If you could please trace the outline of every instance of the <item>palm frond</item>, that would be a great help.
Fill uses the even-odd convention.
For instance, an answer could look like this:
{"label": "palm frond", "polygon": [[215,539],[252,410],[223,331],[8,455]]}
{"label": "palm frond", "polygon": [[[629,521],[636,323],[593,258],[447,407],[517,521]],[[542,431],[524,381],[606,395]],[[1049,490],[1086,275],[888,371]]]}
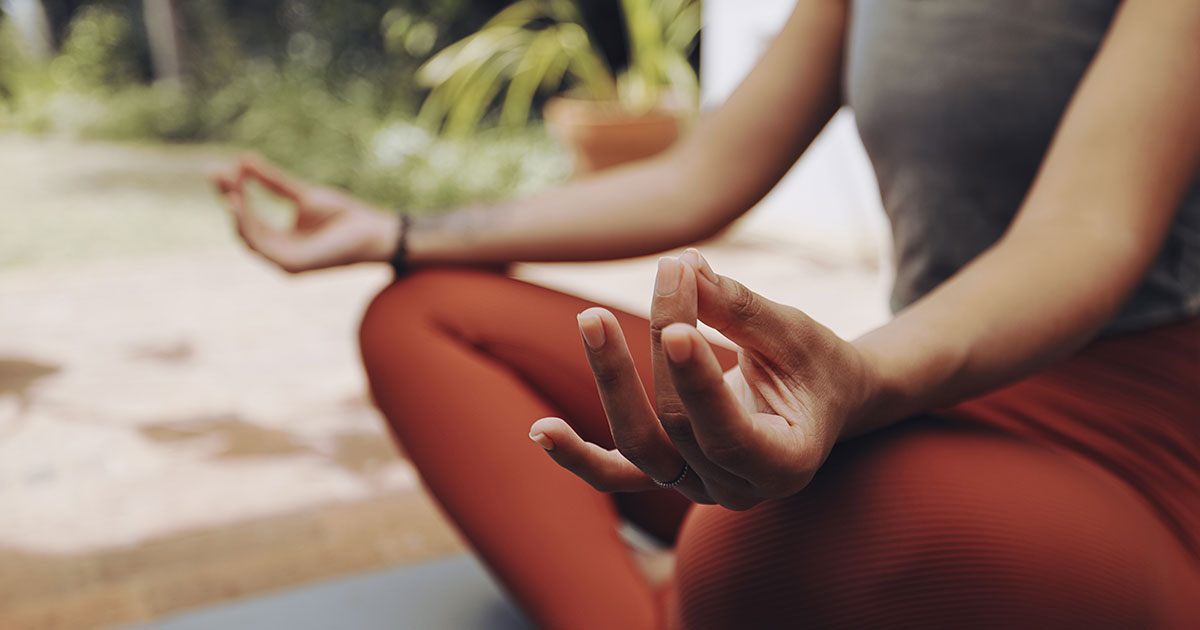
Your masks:
{"label": "palm frond", "polygon": [[645,110],[658,105],[664,87],[686,99],[695,99],[697,80],[687,60],[700,26],[699,0],[621,0],[630,44],[630,67],[616,78],[585,29],[579,9],[573,0],[518,0],[492,17],[479,31],[439,51],[417,70],[418,83],[432,88],[418,115],[418,121],[433,128],[442,127],[451,135],[473,131],[507,85],[500,109],[501,125],[523,125],[539,90],[559,90],[565,82],[595,100],[619,100],[632,109]]}

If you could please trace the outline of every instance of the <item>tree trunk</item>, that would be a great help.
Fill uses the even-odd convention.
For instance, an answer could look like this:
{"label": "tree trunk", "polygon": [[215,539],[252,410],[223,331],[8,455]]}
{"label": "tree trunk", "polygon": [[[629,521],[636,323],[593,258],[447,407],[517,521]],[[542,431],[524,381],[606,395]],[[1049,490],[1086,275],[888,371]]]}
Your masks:
{"label": "tree trunk", "polygon": [[143,13],[149,50],[156,80],[176,80],[181,78],[183,73],[184,55],[181,16],[173,0],[143,0]]}

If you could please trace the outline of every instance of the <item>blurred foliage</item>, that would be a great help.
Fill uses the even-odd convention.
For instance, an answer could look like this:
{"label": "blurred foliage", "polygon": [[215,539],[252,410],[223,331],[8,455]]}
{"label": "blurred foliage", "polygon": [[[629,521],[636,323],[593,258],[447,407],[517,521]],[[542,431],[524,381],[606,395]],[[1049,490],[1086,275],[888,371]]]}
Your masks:
{"label": "blurred foliage", "polygon": [[417,67],[436,49],[479,27],[505,0],[473,0],[177,0],[184,66],[182,80],[154,81],[139,3],[112,0],[74,3],[59,33],[60,52],[47,63],[23,55],[20,38],[9,21],[0,15],[0,128],[87,138],[141,141],[220,142],[255,151],[314,181],[344,187],[374,202],[418,211],[511,194],[516,190],[543,185],[566,175],[567,164],[539,127],[486,131],[466,140],[438,138],[411,123],[425,91],[412,80]]}
{"label": "blurred foliage", "polygon": [[129,21],[120,13],[101,4],[84,8],[71,23],[60,54],[51,63],[51,72],[57,83],[76,86],[85,90],[115,91],[134,83],[138,75],[134,61],[128,53],[134,46],[133,28]]}
{"label": "blurred foliage", "polygon": [[419,69],[418,80],[433,88],[420,113],[420,120],[439,127],[444,120],[447,133],[460,136],[473,131],[507,84],[500,116],[502,125],[525,126],[538,91],[559,91],[566,77],[578,95],[597,100],[616,100],[632,112],[645,112],[667,100],[675,104],[693,106],[698,96],[698,80],[689,59],[701,26],[700,2],[693,0],[625,0],[621,2],[629,49],[629,66],[615,78],[598,46],[594,44],[579,9],[573,0],[519,0],[496,15],[476,32],[442,50]]}

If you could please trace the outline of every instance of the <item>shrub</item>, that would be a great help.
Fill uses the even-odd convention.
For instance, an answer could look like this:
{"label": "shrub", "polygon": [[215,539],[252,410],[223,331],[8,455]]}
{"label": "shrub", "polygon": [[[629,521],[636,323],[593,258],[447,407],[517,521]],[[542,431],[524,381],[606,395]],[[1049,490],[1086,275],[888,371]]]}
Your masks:
{"label": "shrub", "polygon": [[431,50],[467,31],[460,25],[480,10],[466,1],[400,0],[390,5],[360,0],[192,0],[176,3],[185,12],[190,61],[183,81],[148,84],[142,80],[147,70],[131,15],[103,3],[84,7],[68,25],[62,51],[48,65],[23,61],[15,53],[14,38],[0,15],[0,128],[108,140],[224,143],[257,152],[312,180],[341,187],[386,206],[422,212],[474,200],[496,198],[566,176],[565,161],[539,127],[494,131],[456,141],[435,138],[410,124],[421,96],[412,75]]}

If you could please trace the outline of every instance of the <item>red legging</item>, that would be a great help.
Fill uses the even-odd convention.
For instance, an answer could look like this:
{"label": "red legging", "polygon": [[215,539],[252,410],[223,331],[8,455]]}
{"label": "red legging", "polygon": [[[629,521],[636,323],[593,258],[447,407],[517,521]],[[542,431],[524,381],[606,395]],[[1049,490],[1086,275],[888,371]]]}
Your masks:
{"label": "red legging", "polygon": [[[592,303],[486,271],[437,269],[412,274],[384,290],[368,308],[361,329],[362,355],[375,400],[433,494],[496,575],[539,626],[558,629],[873,627],[994,627],[1169,628],[1200,627],[1200,335],[1200,320],[1097,342],[1076,356],[1020,383],[938,414],[910,420],[837,446],[808,489],[740,513],[713,506],[692,506],[672,491],[603,496],[553,463],[527,436],[532,420],[552,414],[567,419],[584,438],[611,448],[611,437],[582,348],[574,315]],[[642,579],[616,530],[622,515],[677,547],[677,576],[667,588],[657,593]],[[647,320],[616,311],[644,380],[650,373]],[[717,350],[723,365],[735,364],[733,352]]]}

